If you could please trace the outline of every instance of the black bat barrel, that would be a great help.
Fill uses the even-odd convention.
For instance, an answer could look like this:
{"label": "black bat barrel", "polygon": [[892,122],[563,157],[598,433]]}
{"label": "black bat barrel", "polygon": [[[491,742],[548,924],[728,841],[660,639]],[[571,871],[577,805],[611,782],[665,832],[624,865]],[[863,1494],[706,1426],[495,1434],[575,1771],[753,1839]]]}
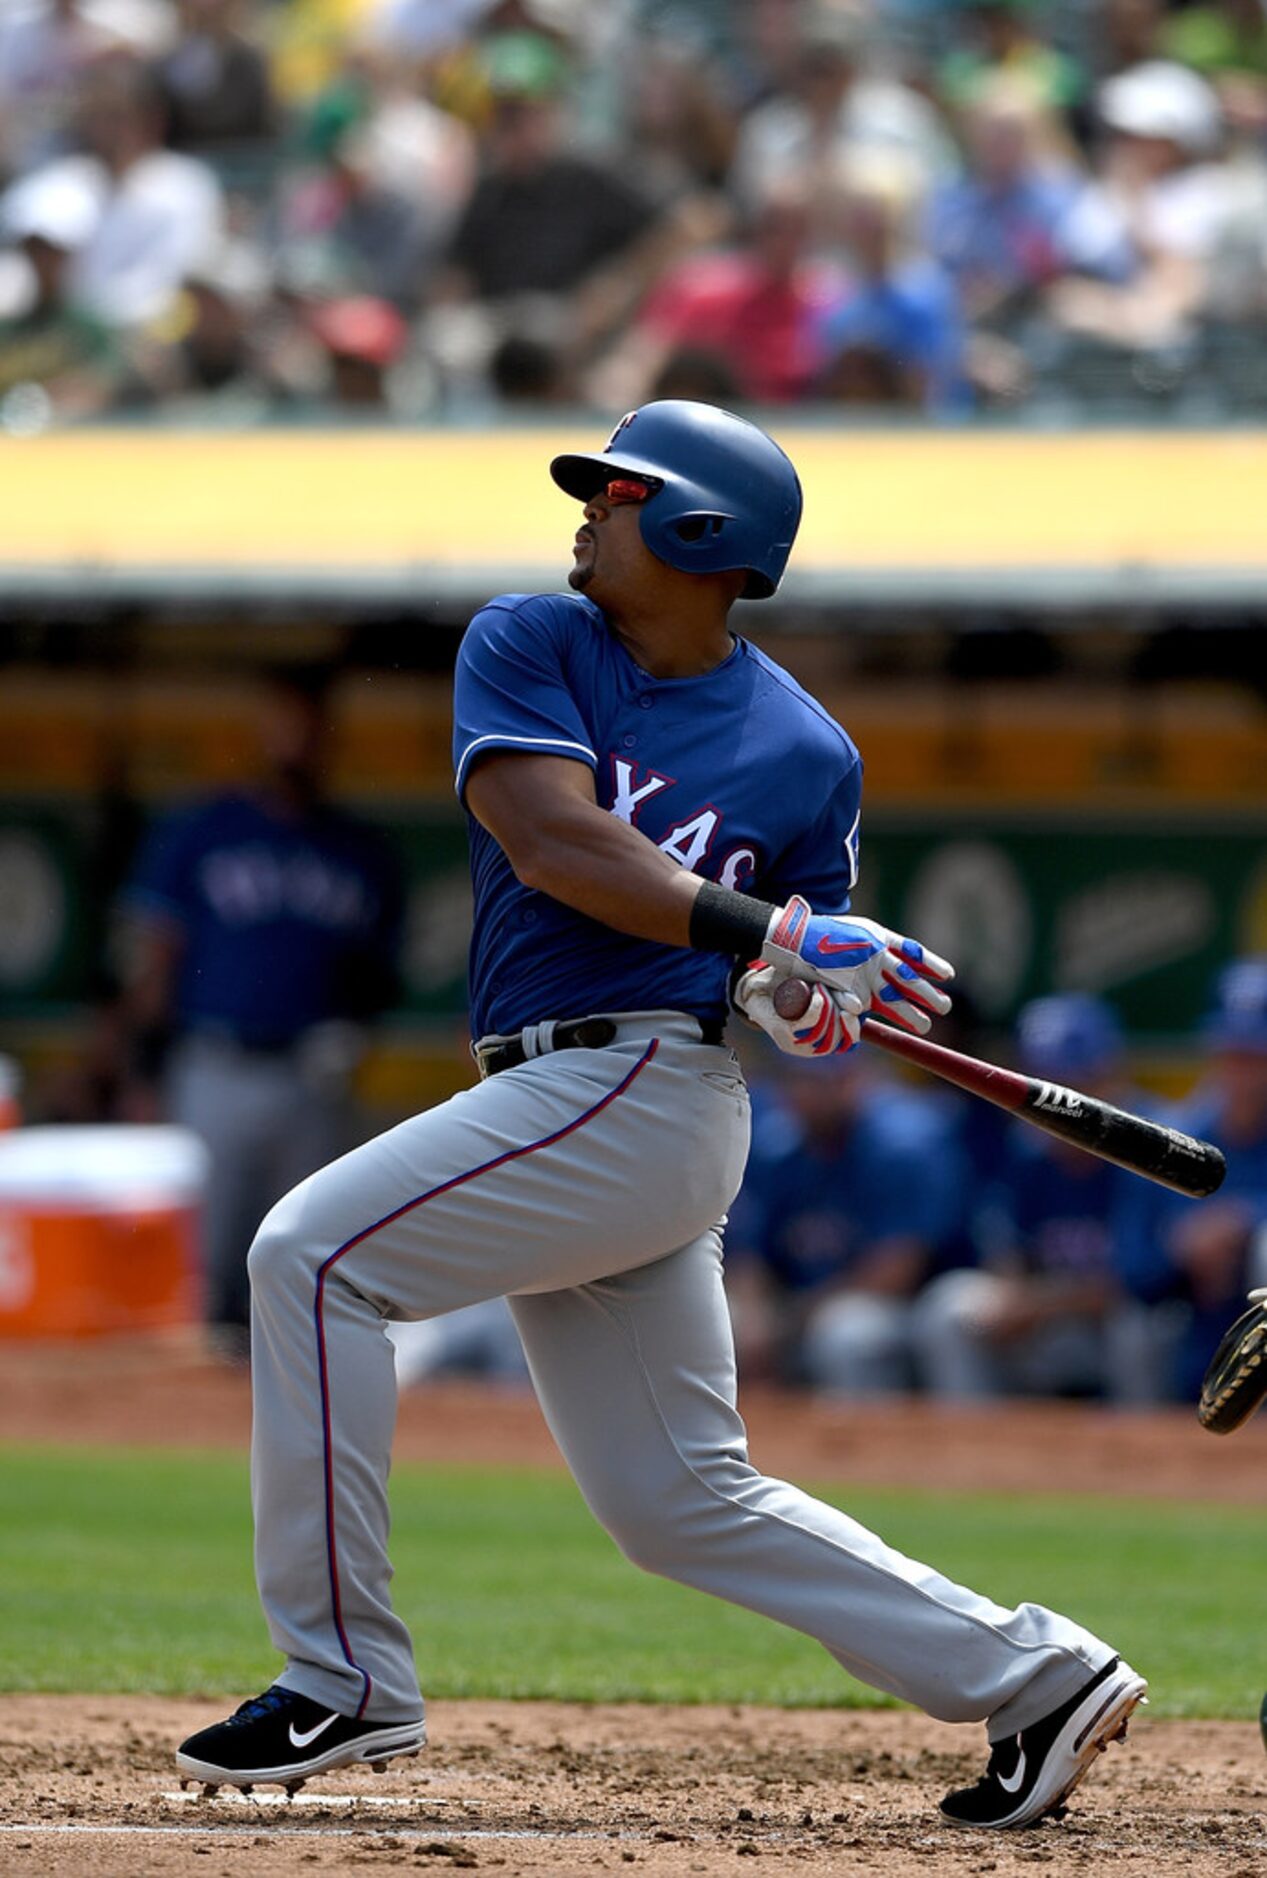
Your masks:
{"label": "black bat barrel", "polygon": [[1206,1197],[1218,1190],[1226,1174],[1226,1158],[1214,1144],[1199,1140],[1164,1124],[1125,1112],[1094,1097],[1030,1078],[1029,1089],[1023,1108],[1029,1120],[1049,1133],[1189,1197]]}

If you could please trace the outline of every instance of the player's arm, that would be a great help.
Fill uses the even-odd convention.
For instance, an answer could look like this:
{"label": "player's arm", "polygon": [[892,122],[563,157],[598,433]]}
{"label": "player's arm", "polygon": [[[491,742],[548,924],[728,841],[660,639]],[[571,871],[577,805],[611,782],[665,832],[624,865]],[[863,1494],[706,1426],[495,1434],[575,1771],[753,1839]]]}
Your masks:
{"label": "player's arm", "polygon": [[876,1008],[908,1030],[927,1030],[932,1012],[945,1012],[950,1002],[933,981],[950,979],[953,968],[917,944],[863,919],[816,915],[799,895],[782,908],[693,876],[636,830],[598,805],[589,768],[566,757],[493,751],[468,773],[464,794],[468,808],[502,848],[521,883],[616,929],[658,943],[727,953],[739,959],[764,959],[781,976],[800,974],[825,986],[808,1017],[815,1051],[820,1028],[833,1049],[857,1040],[857,1015]]}
{"label": "player's arm", "polygon": [[682,947],[690,945],[692,910],[703,883],[635,829],[598,805],[591,771],[583,763],[550,755],[493,752],[475,767],[465,785],[465,800],[472,814],[500,845],[521,883],[613,928],[647,940]]}

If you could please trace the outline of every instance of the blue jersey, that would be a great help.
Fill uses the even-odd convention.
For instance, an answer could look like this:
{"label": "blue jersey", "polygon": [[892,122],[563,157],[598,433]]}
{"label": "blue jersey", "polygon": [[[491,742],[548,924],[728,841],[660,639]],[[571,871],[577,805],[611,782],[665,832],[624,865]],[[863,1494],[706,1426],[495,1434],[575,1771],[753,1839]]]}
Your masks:
{"label": "blue jersey", "polygon": [[150,834],[126,897],[134,908],[178,927],[183,941],[175,1011],[182,1028],[213,1029],[252,1047],[283,1048],[313,1024],[329,1018],[366,1016],[389,998],[402,909],[400,878],[389,850],[375,831],[329,807],[285,820],[253,796],[226,795],[166,818]]}
{"label": "blue jersey", "polygon": [[[1188,1314],[1174,1358],[1173,1392],[1178,1399],[1194,1399],[1200,1390],[1203,1373],[1228,1325],[1244,1309],[1244,1291],[1257,1280],[1252,1253],[1255,1239],[1267,1225],[1267,1129],[1255,1141],[1233,1145],[1226,1136],[1217,1090],[1201,1091],[1165,1118],[1178,1129],[1221,1146],[1227,1155],[1227,1175],[1216,1196],[1201,1202],[1139,1179],[1128,1183],[1117,1218],[1117,1265],[1123,1283],[1133,1295],[1150,1304],[1176,1299],[1188,1305]],[[1223,1295],[1196,1295],[1183,1263],[1174,1256],[1171,1240],[1186,1215],[1196,1206],[1239,1210],[1245,1222],[1246,1241],[1243,1265],[1229,1275]]]}
{"label": "blue jersey", "polygon": [[731,1211],[727,1239],[728,1265],[755,1257],[786,1295],[804,1294],[852,1273],[878,1245],[898,1239],[918,1241],[935,1263],[946,1252],[963,1207],[966,1173],[946,1108],[928,1097],[885,1082],[875,1085],[861,1110],[829,1141],[816,1140],[787,1109],[762,1116],[741,1191]]}
{"label": "blue jersey", "polygon": [[1112,1222],[1125,1185],[1136,1178],[1111,1164],[1065,1148],[1035,1131],[1014,1129],[1007,1137],[991,1198],[990,1225],[984,1236],[997,1242],[999,1251],[1010,1259],[1019,1255],[1028,1273],[1064,1279],[1110,1278],[1114,1272]]}
{"label": "blue jersey", "polygon": [[[743,638],[720,665],[697,677],[658,680],[640,669],[594,604],[580,595],[502,596],[477,613],[461,643],[455,681],[454,759],[460,800],[473,765],[491,751],[539,752],[580,761],[593,772],[597,803],[644,834],[683,866],[728,887],[780,902],[798,892],[824,913],[845,911],[856,875],[861,762],[845,731],[779,667]],[[474,1035],[513,1032],[526,1024],[602,1011],[672,1008],[713,1020],[725,1016],[728,957],[649,942],[601,924],[520,883],[498,843],[469,815],[475,907],[471,962],[471,1012]]]}

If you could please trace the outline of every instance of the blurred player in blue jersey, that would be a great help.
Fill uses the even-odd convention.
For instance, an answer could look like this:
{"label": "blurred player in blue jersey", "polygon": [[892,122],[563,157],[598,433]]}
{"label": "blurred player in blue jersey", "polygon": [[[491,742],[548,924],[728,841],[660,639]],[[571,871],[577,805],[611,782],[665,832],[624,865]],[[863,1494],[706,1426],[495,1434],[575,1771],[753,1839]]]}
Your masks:
{"label": "blurred player in blue jersey", "polygon": [[1164,1392],[1179,1401],[1199,1396],[1204,1371],[1230,1321],[1241,1312],[1246,1289],[1267,1283],[1267,954],[1237,960],[1220,973],[1201,1035],[1207,1054],[1207,1072],[1200,1087],[1174,1112],[1174,1125],[1214,1141],[1227,1155],[1227,1176],[1216,1198],[1198,1208],[1191,1200],[1146,1182],[1129,1182],[1118,1217],[1118,1261],[1125,1286],[1148,1307],[1160,1307],[1156,1347],[1163,1373]]}
{"label": "blurred player in blue jersey", "polygon": [[358,1134],[351,1079],[364,1047],[364,1025],[390,1004],[398,987],[396,959],[403,913],[402,882],[392,850],[378,831],[333,805],[325,795],[329,729],[325,673],[298,670],[272,673],[258,700],[259,773],[250,784],[183,807],[155,824],[125,895],[132,968],[124,1015],[138,1087],[160,1072],[165,1112],[203,1138],[211,1167],[203,1215],[204,1307],[212,1349],[225,1358],[244,1360],[249,1348],[246,1255],[252,1235],[271,1205],[297,1182],[351,1146]]}
{"label": "blurred player in blue jersey", "polygon": [[[455,691],[455,772],[470,822],[475,901],[470,1004],[481,1083],[315,1174],[273,1209],[252,1246],[256,1569],[273,1639],[288,1661],[272,1689],[181,1746],[181,1772],[211,1784],[294,1783],[334,1767],[416,1752],[426,1737],[410,1636],[390,1606],[386,1487],[396,1394],[385,1324],[508,1295],[543,1412],[592,1510],[633,1561],[814,1635],[849,1672],[946,1720],[986,1720],[993,1751],[982,1780],[941,1803],[950,1821],[996,1827],[1025,1825],[1054,1811],[1143,1697],[1144,1682],[1095,1636],[1036,1604],[1008,1611],[899,1554],[839,1512],[749,1463],[722,1274],[722,1229],[747,1159],[750,1111],[737,1060],[722,1040],[730,999],[784,1051],[825,1056],[854,1047],[868,1011],[919,1032],[948,1007],[950,967],[913,941],[847,913],[858,860],[860,761],[851,740],[792,678],[729,626],[733,602],[775,592],[798,528],[802,492],[788,457],[752,424],[709,406],[663,400],[624,418],[602,453],[555,458],[554,480],[584,506],[567,594],[501,597],[475,616],[460,650]],[[810,1007],[794,1025],[776,1015],[772,987],[788,974],[813,981]]]}
{"label": "blurred player in blue jersey", "polygon": [[[1113,1218],[1124,1190],[1139,1183],[1121,1169],[1038,1129],[1012,1127],[1001,1139],[978,1225],[980,1263],[976,1268],[946,1272],[926,1290],[915,1314],[925,1384],[936,1395],[966,1399],[1014,1394],[1096,1397],[1110,1392],[1129,1400],[1137,1364],[1115,1361],[1123,1298],[1114,1267]],[[1016,1035],[1018,1066],[1030,1076],[1074,1087],[1100,1099],[1139,1110],[1143,1099],[1126,1087],[1122,1033],[1111,1005],[1085,993],[1063,993],[1033,1000],[1019,1012]]]}

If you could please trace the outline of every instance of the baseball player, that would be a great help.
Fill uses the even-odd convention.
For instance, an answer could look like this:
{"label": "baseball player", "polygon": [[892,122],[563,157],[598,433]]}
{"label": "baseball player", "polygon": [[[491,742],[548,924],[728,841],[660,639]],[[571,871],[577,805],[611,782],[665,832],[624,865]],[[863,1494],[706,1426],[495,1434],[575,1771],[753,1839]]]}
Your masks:
{"label": "baseball player", "polygon": [[[1023,1826],[1054,1812],[1143,1697],[1145,1682],[1088,1631],[1033,1603],[1007,1610],[900,1555],[848,1517],[748,1462],[722,1277],[722,1222],[741,1182],[749,1137],[747,1092],[723,1036],[729,998],[785,1052],[822,1056],[854,1047],[868,1011],[920,1033],[947,1008],[951,967],[917,943],[847,912],[857,870],[860,762],[850,738],[785,672],[728,626],[732,602],[775,592],[798,528],[802,494],[791,462],[761,430],[712,406],[661,400],[625,417],[601,454],[556,457],[553,480],[584,506],[567,594],[499,597],[474,617],[460,650],[455,691],[456,788],[470,818],[475,907],[470,1000],[480,1083],[316,1173],[272,1209],[252,1247],[256,1567],[261,1599],[286,1668],[271,1689],[180,1747],[180,1772],[209,1784],[297,1783],[324,1770],[417,1752],[426,1736],[410,1637],[389,1603],[387,1476],[396,1397],[386,1321],[430,1316],[507,1294],[546,1419],[593,1512],[633,1561],[815,1636],[852,1675],[949,1721],[987,1720],[992,1753],[981,1781],[941,1802],[949,1821],[991,1827]],[[793,1025],[777,1016],[772,987],[790,973],[815,983],[809,1010]]]}

